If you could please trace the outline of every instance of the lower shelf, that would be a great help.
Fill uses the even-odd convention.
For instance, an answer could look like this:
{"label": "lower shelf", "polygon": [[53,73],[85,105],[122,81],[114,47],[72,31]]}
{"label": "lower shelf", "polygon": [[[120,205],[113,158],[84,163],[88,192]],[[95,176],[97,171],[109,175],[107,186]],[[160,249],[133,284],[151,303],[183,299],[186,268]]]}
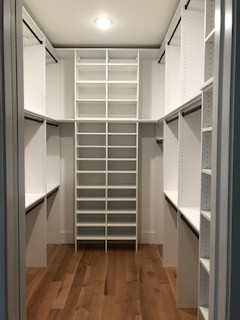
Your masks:
{"label": "lower shelf", "polygon": [[200,209],[196,207],[182,207],[178,209],[181,213],[188,221],[191,225],[197,232],[199,235],[200,227]]}
{"label": "lower shelf", "polygon": [[45,193],[39,193],[37,194],[26,194],[25,197],[25,208],[26,210],[33,206],[34,205],[39,201],[43,199],[45,197]]}

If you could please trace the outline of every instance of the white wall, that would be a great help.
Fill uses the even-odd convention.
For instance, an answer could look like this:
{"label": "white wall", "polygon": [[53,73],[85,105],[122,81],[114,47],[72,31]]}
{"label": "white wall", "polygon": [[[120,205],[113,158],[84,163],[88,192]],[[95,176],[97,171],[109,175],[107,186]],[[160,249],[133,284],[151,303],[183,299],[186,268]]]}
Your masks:
{"label": "white wall", "polygon": [[61,173],[60,179],[61,183],[60,194],[60,219],[61,241],[63,243],[73,243],[74,241],[74,193],[74,126],[73,122],[68,124],[61,124],[61,159],[60,163]]}
{"label": "white wall", "polygon": [[163,243],[163,221],[164,217],[163,198],[163,154],[162,145],[156,143],[155,136],[155,124],[140,124],[139,127],[139,239],[141,243]]}

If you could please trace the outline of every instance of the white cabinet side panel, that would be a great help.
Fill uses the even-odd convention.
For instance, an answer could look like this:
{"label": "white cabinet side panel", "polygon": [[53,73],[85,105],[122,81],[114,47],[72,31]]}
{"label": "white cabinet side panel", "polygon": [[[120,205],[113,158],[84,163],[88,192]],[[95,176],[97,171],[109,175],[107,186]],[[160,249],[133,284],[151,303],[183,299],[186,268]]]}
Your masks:
{"label": "white cabinet side panel", "polygon": [[50,63],[46,65],[46,114],[48,117],[57,119],[60,117],[59,106],[59,63]]}
{"label": "white cabinet side panel", "polygon": [[157,119],[159,119],[163,117],[165,113],[165,63],[162,63],[158,64],[158,66],[159,71],[158,72],[158,102],[156,115]]}
{"label": "white cabinet side panel", "polygon": [[73,243],[74,229],[74,128],[73,124],[61,124],[61,159],[60,164],[61,172],[60,185],[61,183],[60,192],[60,210],[61,241],[63,243]]}
{"label": "white cabinet side panel", "polygon": [[74,60],[72,59],[61,59],[63,60],[59,60],[59,70],[60,84],[59,83],[60,90],[59,88],[60,94],[60,118],[63,119],[73,119],[74,117]]}

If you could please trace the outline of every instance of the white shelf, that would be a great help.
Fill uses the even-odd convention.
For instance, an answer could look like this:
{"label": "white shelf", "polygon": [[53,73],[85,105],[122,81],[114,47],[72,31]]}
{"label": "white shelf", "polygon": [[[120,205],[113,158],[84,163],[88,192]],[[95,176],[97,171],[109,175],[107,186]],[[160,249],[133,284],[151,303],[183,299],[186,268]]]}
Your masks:
{"label": "white shelf", "polygon": [[115,236],[107,236],[107,240],[135,240],[138,238],[135,236],[124,236],[126,235],[120,236],[122,235],[118,236],[117,235]]}
{"label": "white shelf", "polygon": [[94,135],[98,136],[101,135],[105,136],[106,134],[107,133],[90,132],[88,133],[87,131],[86,133],[82,132],[79,133],[78,131],[76,134],[78,136],[86,136],[91,135],[96,136]]}
{"label": "white shelf", "polygon": [[106,173],[106,170],[78,170],[75,172],[80,173],[88,173],[92,174],[95,173],[93,174],[100,173]]}
{"label": "white shelf", "polygon": [[135,185],[114,185],[110,186],[107,186],[108,189],[135,189],[138,187]]}
{"label": "white shelf", "polygon": [[208,35],[205,39],[205,43],[210,41],[213,42],[214,41],[215,29],[213,29]]}
{"label": "white shelf", "polygon": [[125,170],[113,170],[115,171],[108,170],[108,173],[118,173],[116,174],[120,173],[123,174],[124,173],[128,173],[126,174],[131,173],[137,173],[137,171]]}
{"label": "white shelf", "polygon": [[200,229],[200,209],[196,207],[180,207],[179,210],[181,213],[187,220],[194,229],[199,233]]}
{"label": "white shelf", "polygon": [[209,221],[211,221],[211,212],[209,211],[201,211],[202,215]]}
{"label": "white shelf", "polygon": [[76,223],[76,226],[79,227],[105,227],[106,224],[104,223]]}
{"label": "white shelf", "polygon": [[210,271],[210,260],[205,258],[200,258],[200,261],[202,265],[209,275]]}
{"label": "white shelf", "polygon": [[164,193],[166,196],[175,207],[178,208],[178,192],[176,191],[164,191]]}
{"label": "white shelf", "polygon": [[107,223],[107,227],[136,227],[136,223],[122,223],[118,222],[120,223]]}
{"label": "white shelf", "polygon": [[108,84],[136,84],[139,82],[135,81],[108,81]]}
{"label": "white shelf", "polygon": [[212,170],[210,169],[202,169],[202,173],[209,175],[213,174],[212,173]]}
{"label": "white shelf", "polygon": [[203,132],[211,132],[212,131],[212,127],[205,127],[207,128],[203,128],[202,131]]}
{"label": "white shelf", "polygon": [[25,197],[25,207],[26,211],[28,209],[37,203],[38,201],[43,199],[46,195],[45,193],[41,193],[39,194],[26,194]]}
{"label": "white shelf", "polygon": [[75,82],[77,83],[75,84],[106,84],[106,81],[104,80],[100,81],[102,80],[97,81],[99,80],[91,80],[93,81],[89,80],[79,80]]}
{"label": "white shelf", "polygon": [[200,305],[199,309],[204,319],[207,320],[209,319],[209,309],[205,307],[201,307]]}
{"label": "white shelf", "polygon": [[88,62],[90,63],[86,62],[78,63],[80,62],[76,63],[76,66],[106,66],[106,63],[105,62],[101,63],[94,63]]}
{"label": "white shelf", "polygon": [[137,214],[136,210],[108,210],[107,213],[110,214],[135,214],[133,215]]}
{"label": "white shelf", "polygon": [[108,133],[109,136],[135,136],[138,134],[136,133],[129,133],[123,132],[125,133]]}
{"label": "white shelf", "polygon": [[77,196],[76,201],[80,201],[78,202],[83,201],[105,201],[106,199],[106,197],[99,197],[101,198],[97,197],[96,198],[94,197],[84,197],[80,198],[82,197],[78,197]]}
{"label": "white shelf", "polygon": [[79,99],[80,98],[76,99],[76,102],[106,102],[106,99],[89,99],[91,98],[87,99],[85,98]]}
{"label": "white shelf", "polygon": [[108,145],[108,148],[126,148],[124,149],[131,148],[137,148],[137,146],[126,146],[122,145],[124,146],[114,145]]}
{"label": "white shelf", "polygon": [[136,201],[137,199],[136,198],[124,197],[120,198],[122,197],[117,198],[113,198],[109,197],[106,199],[109,201]]}
{"label": "white shelf", "polygon": [[47,195],[50,194],[50,193],[58,188],[59,188],[60,184],[55,184],[47,186]]}
{"label": "white shelf", "polygon": [[79,214],[105,214],[106,212],[106,210],[77,210],[76,213]]}
{"label": "white shelf", "polygon": [[104,186],[100,185],[79,185],[75,187],[78,189],[106,189],[106,188],[105,184]]}
{"label": "white shelf", "polygon": [[78,236],[77,235],[76,240],[86,240],[90,241],[99,240],[105,240],[106,237],[104,236]]}

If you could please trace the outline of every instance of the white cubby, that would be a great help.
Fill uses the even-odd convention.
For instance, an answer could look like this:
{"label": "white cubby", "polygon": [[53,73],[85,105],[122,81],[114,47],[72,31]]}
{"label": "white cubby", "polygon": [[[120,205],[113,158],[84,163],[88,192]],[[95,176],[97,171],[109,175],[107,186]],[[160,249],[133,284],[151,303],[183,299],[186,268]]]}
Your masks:
{"label": "white cubby", "polygon": [[45,111],[45,115],[53,119],[58,119],[60,118],[59,97],[59,64],[57,63],[51,58],[46,65],[46,100]]}
{"label": "white cubby", "polygon": [[202,173],[201,193],[201,210],[209,212],[211,212],[211,176],[204,173]]}
{"label": "white cubby", "polygon": [[137,84],[133,84],[129,83],[130,84],[123,83],[119,83],[113,84],[115,83],[110,83],[108,86],[108,98],[110,101],[113,100],[127,100],[132,101],[130,100],[137,101]]}
{"label": "white cubby", "polygon": [[130,118],[133,119],[137,118],[137,102],[121,101],[123,102],[113,101],[112,102],[108,102],[108,118],[121,118],[126,119]]}
{"label": "white cubby", "polygon": [[76,155],[78,159],[79,158],[85,159],[87,160],[89,158],[99,158],[103,159],[106,158],[106,149],[102,147],[94,146],[92,148],[87,146],[85,147],[77,147]]}
{"label": "white cubby", "polygon": [[106,184],[106,175],[103,173],[97,173],[93,172],[91,173],[77,173],[77,186],[98,186],[105,186]]}
{"label": "white cubby", "polygon": [[136,186],[136,173],[124,173],[120,172],[116,173],[116,172],[114,173],[108,173],[108,186],[127,186],[125,187],[132,186]]}
{"label": "white cubby", "polygon": [[108,197],[108,199],[115,198],[115,199],[120,198],[129,198],[133,199],[136,198],[136,189],[108,189],[107,195]]}
{"label": "white cubby", "polygon": [[77,146],[106,146],[106,136],[104,135],[95,134],[95,135],[84,134],[82,135],[77,135]]}
{"label": "white cubby", "polygon": [[102,101],[77,101],[76,104],[76,118],[106,118],[106,102]]}
{"label": "white cubby", "polygon": [[76,50],[76,64],[106,64],[106,50],[102,49],[78,49],[80,50]]}
{"label": "white cubby", "polygon": [[130,49],[111,49],[113,50],[108,50],[108,63],[111,64],[137,64],[138,62],[138,50]]}
{"label": "white cubby", "polygon": [[205,38],[206,38],[211,34],[215,27],[215,0],[205,0]]}
{"label": "white cubby", "polygon": [[76,196],[78,200],[89,198],[102,198],[104,199],[106,197],[104,189],[92,189],[94,188],[89,189],[85,188],[86,189],[78,189],[76,192]]}
{"label": "white cubby", "polygon": [[210,221],[206,219],[202,214],[201,217],[201,224],[200,228],[201,232],[200,239],[200,250],[199,254],[201,259],[205,260],[204,259],[209,261],[210,257]]}
{"label": "white cubby", "polygon": [[132,123],[109,123],[108,126],[108,133],[136,133],[136,124]]}
{"label": "white cubby", "polygon": [[179,123],[178,114],[174,114],[170,119],[167,119],[164,123],[164,156],[164,191],[169,191],[178,193],[178,182],[179,150]]}
{"label": "white cubby", "polygon": [[202,264],[200,263],[200,280],[199,302],[199,306],[202,307],[207,308],[208,310],[209,304],[209,275],[208,273]]}
{"label": "white cubby", "polygon": [[135,147],[131,147],[127,148],[123,147],[109,147],[108,150],[108,158],[111,159],[117,158],[118,159],[124,158],[125,159],[136,159],[137,155],[137,151]]}
{"label": "white cubby", "polygon": [[137,64],[133,65],[109,65],[108,70],[108,82],[137,82]]}
{"label": "white cubby", "polygon": [[97,224],[101,224],[105,223],[105,214],[93,214],[83,213],[81,214],[77,214],[76,223],[79,225],[84,225],[84,224],[88,225]]}
{"label": "white cubby", "polygon": [[88,101],[95,100],[105,100],[106,98],[106,86],[105,84],[97,83],[77,83],[76,86],[76,93],[77,101],[81,101],[90,100]]}
{"label": "white cubby", "polygon": [[87,133],[91,134],[106,133],[106,124],[104,123],[77,123],[76,125],[76,129],[77,133],[81,134],[85,134]]}
{"label": "white cubby", "polygon": [[121,200],[110,200],[108,199],[107,205],[107,209],[110,211],[120,211],[120,210],[124,212],[125,211],[129,211],[136,210],[136,202],[135,200],[131,201]]}
{"label": "white cubby", "polygon": [[78,159],[77,162],[77,172],[82,171],[106,171],[106,161],[104,160],[91,160],[87,159],[87,160],[82,159]]}
{"label": "white cubby", "polygon": [[95,65],[97,66],[91,65],[77,65],[76,68],[76,81],[79,82],[86,82],[90,81],[95,82],[93,81],[100,82],[106,82],[106,66],[104,65]]}
{"label": "white cubby", "polygon": [[92,211],[97,210],[102,211],[100,210],[105,210],[105,200],[102,201],[96,200],[91,199],[90,201],[88,200],[84,201],[86,200],[79,201],[77,198],[76,202],[77,206],[77,211]]}
{"label": "white cubby", "polygon": [[112,227],[108,226],[107,231],[107,235],[109,240],[113,240],[114,238],[123,239],[123,240],[126,239],[135,240],[136,238],[136,227],[126,227],[128,226],[120,227]]}
{"label": "white cubby", "polygon": [[119,214],[108,214],[107,217],[107,223],[110,224],[115,224],[117,227],[117,225],[126,224],[136,224],[136,215],[126,213],[123,213]]}
{"label": "white cubby", "polygon": [[108,145],[109,147],[114,146],[136,146],[136,136],[132,135],[109,135],[108,138]]}
{"label": "white cubby", "polygon": [[90,226],[86,227],[87,226],[81,227],[83,226],[77,226],[76,231],[77,229],[77,234],[76,236],[78,240],[85,240],[83,239],[92,240],[105,240],[105,227]]}
{"label": "white cubby", "polygon": [[121,160],[108,160],[108,170],[111,171],[135,171],[137,170],[136,165],[136,160],[128,160],[128,157],[127,159]]}

